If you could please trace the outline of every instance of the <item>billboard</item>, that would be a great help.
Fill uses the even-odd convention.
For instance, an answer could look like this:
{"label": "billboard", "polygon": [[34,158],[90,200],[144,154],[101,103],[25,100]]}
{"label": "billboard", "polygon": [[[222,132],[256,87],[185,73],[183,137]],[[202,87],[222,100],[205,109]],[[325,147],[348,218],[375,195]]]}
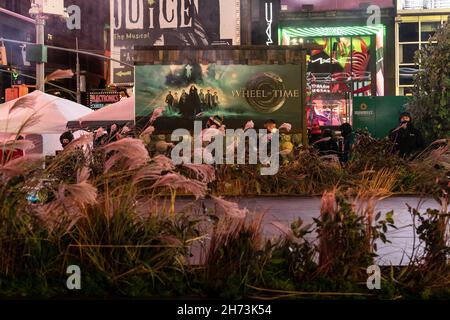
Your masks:
{"label": "billboard", "polygon": [[163,108],[163,115],[153,124],[157,130],[165,132],[181,128],[193,130],[195,120],[201,120],[204,124],[208,118],[218,116],[223,119],[223,124],[230,129],[242,128],[248,120],[253,120],[256,128],[263,128],[264,122],[270,119],[275,121],[279,124],[286,122],[291,123],[293,131],[300,131],[302,106],[301,95],[301,65],[288,64],[280,65],[267,64],[253,65],[235,64],[221,65],[212,63],[206,64],[191,64],[161,65],[139,65],[135,66],[136,86],[136,98],[135,113],[138,126],[145,126],[153,112],[157,108]]}
{"label": "billboard", "polygon": [[316,122],[324,126],[336,126],[350,120],[350,97],[358,96],[384,95],[384,35],[385,29],[383,25],[370,27],[365,26],[285,28],[281,30],[283,44],[290,45],[297,45],[304,42],[318,45],[317,49],[311,50],[307,64],[307,77],[309,106],[307,112],[309,124]]}
{"label": "billboard", "polygon": [[253,0],[251,4],[252,6],[252,45],[278,45],[278,30],[280,7],[280,0],[267,0],[261,1],[257,0]]}
{"label": "billboard", "polygon": [[[113,58],[133,64],[133,46],[180,46],[229,45],[240,45],[240,0],[114,0],[110,0],[111,48],[111,54]],[[132,83],[134,79],[132,67],[126,67],[114,62],[111,65],[111,82],[118,84]]]}
{"label": "billboard", "polygon": [[281,10],[284,11],[297,12],[305,10],[308,6],[310,11],[326,11],[347,10],[351,10],[360,9],[362,6],[367,4],[372,5],[376,5],[382,8],[394,8],[394,0],[370,0],[372,1],[364,0],[281,0]]}

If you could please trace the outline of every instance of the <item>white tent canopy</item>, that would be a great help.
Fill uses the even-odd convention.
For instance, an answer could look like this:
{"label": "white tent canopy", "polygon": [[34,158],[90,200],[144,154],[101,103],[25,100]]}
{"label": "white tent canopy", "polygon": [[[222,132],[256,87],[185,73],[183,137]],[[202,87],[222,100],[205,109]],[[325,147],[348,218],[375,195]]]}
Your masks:
{"label": "white tent canopy", "polygon": [[36,147],[34,150],[27,151],[27,153],[36,153],[46,155],[54,155],[56,150],[61,150],[61,145],[59,139],[60,135],[67,130],[67,122],[89,114],[94,111],[77,103],[38,91],[35,91],[20,98],[0,105],[0,141],[5,141],[15,139],[18,134],[25,136],[27,140],[32,140]]}
{"label": "white tent canopy", "polygon": [[[41,92],[37,90],[20,98],[0,105],[0,133],[12,133],[16,134],[20,132],[26,134],[60,134],[66,130],[68,121],[71,121],[92,113],[91,109],[71,101]],[[30,125],[23,127],[28,122]],[[14,106],[13,110],[10,109]]]}
{"label": "white tent canopy", "polygon": [[134,100],[135,102],[134,96],[132,97],[123,99],[118,102],[102,108],[94,112],[79,118],[74,121],[69,121],[71,122],[67,125],[72,128],[81,128],[92,127],[96,128],[102,126],[109,125],[113,123],[122,124],[129,123],[134,121]]}

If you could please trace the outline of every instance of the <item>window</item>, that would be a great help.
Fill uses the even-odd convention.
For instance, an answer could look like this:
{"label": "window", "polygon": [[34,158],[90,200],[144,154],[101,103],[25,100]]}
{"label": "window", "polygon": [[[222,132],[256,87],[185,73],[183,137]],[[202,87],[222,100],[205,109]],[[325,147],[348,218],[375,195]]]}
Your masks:
{"label": "window", "polygon": [[402,42],[410,42],[419,41],[419,24],[417,23],[401,23],[399,27],[399,41]]}
{"label": "window", "polygon": [[433,36],[438,28],[441,27],[441,22],[422,22],[421,25],[421,41],[429,41],[429,38]]}
{"label": "window", "polygon": [[414,59],[415,53],[419,48],[419,44],[400,44],[400,63],[414,63]]}
{"label": "window", "polygon": [[[415,17],[406,17],[407,21],[398,23],[397,27],[398,37],[397,49],[398,54],[397,63],[398,69],[396,77],[397,81],[397,93],[401,95],[406,95],[411,93],[411,91],[405,89],[412,88],[414,76],[416,74],[419,67],[416,65],[414,60],[415,52],[428,43],[430,38],[435,34],[436,30],[442,26],[443,22],[447,20],[447,16],[417,16]],[[409,5],[414,6],[413,1],[408,1]]]}

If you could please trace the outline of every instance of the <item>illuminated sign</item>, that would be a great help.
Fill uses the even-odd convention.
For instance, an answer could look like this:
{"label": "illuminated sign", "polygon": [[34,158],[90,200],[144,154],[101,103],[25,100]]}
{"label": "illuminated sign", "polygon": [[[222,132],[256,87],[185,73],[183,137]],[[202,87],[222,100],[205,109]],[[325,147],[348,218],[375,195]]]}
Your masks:
{"label": "illuminated sign", "polygon": [[252,44],[257,45],[265,45],[269,46],[278,44],[278,25],[280,9],[280,0],[266,0],[262,1],[258,1],[252,2],[252,10],[253,14],[252,23],[252,34],[251,39]]}
{"label": "illuminated sign", "polygon": [[270,45],[273,44],[272,33],[273,12],[273,3],[271,2],[266,2],[265,5],[265,17],[267,24],[266,32],[267,38],[266,45]]}
{"label": "illuminated sign", "polygon": [[120,98],[120,93],[113,91],[92,91],[90,92],[89,93],[89,104],[88,106],[92,109],[99,109],[104,107],[105,106],[116,103],[116,102],[120,101],[121,97]]}

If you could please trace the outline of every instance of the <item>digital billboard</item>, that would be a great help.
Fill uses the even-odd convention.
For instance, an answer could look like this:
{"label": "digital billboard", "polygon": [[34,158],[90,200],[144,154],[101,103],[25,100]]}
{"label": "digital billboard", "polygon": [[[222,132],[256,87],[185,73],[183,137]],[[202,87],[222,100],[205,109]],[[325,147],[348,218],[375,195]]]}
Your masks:
{"label": "digital billboard", "polygon": [[[185,46],[224,45],[240,45],[240,0],[114,0],[110,0],[111,48],[111,57],[133,65],[133,47],[138,46]],[[134,82],[133,67],[124,67],[114,61],[111,66],[111,81],[117,84]]]}
{"label": "digital billboard", "polygon": [[348,26],[326,27],[303,27],[299,28],[289,27],[281,29],[282,45],[297,45],[303,43],[311,43],[320,47],[310,51],[309,58],[307,62],[308,106],[307,111],[309,123],[317,122],[324,126],[335,126],[350,120],[350,101],[352,96],[359,96],[384,95],[384,26]]}

